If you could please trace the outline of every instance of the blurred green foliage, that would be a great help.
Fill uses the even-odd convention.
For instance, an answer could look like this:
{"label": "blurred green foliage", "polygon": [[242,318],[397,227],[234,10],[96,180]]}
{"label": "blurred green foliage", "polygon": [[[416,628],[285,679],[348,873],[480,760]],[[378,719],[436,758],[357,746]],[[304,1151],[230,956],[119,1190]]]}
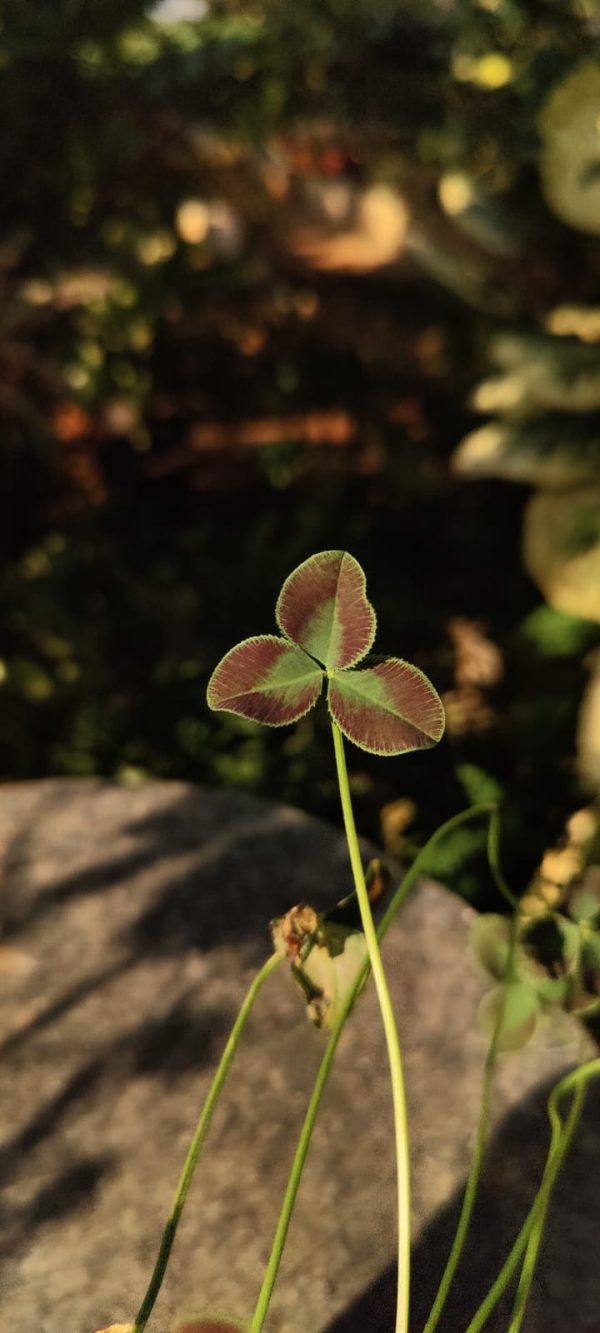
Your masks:
{"label": "blurred green foliage", "polygon": [[[272,602],[285,575],[313,550],[344,546],[362,560],[379,613],[381,649],[419,662],[447,697],[449,729],[439,753],[389,762],[351,756],[362,828],[378,837],[380,807],[403,796],[415,801],[417,839],[465,802],[493,790],[508,804],[507,872],[519,889],[582,796],[575,761],[576,722],[586,677],[583,657],[600,639],[597,625],[560,607],[544,606],[520,559],[521,521],[531,485],[587,483],[598,463],[597,345],[600,340],[600,206],[594,231],[594,163],[584,135],[597,83],[588,69],[600,37],[597,6],[587,0],[298,0],[54,1],[6,0],[1,21],[0,84],[2,208],[0,218],[0,461],[3,565],[0,741],[3,777],[101,773],[132,782],[154,775],[240,785],[337,818],[337,798],[326,718],[310,717],[289,732],[268,733],[205,711],[205,679],[233,638],[272,630]],[[553,181],[553,95],[557,87],[576,142],[587,145],[566,223]],[[490,897],[480,833],[469,831],[435,868],[469,897]],[[450,464],[459,441],[476,423],[467,399],[479,380],[474,407],[493,416],[493,460]],[[514,357],[496,381],[487,379],[500,339]],[[537,575],[532,574],[552,602],[556,580]]]}

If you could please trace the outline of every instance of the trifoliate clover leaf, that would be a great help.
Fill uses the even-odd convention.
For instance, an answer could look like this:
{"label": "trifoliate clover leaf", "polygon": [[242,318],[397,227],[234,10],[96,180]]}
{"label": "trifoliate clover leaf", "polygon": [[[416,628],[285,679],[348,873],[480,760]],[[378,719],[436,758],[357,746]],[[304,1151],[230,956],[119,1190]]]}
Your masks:
{"label": "trifoliate clover leaf", "polygon": [[431,747],[441,738],[444,728],[444,708],[433,686],[419,669],[395,657],[357,671],[351,669],[367,654],[372,645],[376,626],[375,612],[367,598],[365,574],[356,560],[346,552],[330,551],[318,553],[302,564],[286,579],[276,606],[276,618],[285,638],[265,634],[245,640],[230,650],[213,671],[206,694],[210,709],[227,711],[272,726],[286,725],[299,719],[317,702],[325,676],[328,680],[328,702],[332,719],[347,738],[366,751],[388,756]]}

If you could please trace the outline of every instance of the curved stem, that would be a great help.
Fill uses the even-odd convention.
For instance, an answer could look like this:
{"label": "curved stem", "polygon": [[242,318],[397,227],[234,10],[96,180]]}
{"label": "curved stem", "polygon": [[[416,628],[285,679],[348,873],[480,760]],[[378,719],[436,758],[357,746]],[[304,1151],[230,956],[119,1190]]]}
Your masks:
{"label": "curved stem", "polygon": [[[277,1278],[290,1220],[297,1194],[315,1122],[343,1027],[370,972],[370,961],[368,956],[362,965],[337,1017],[321,1062],[294,1156],[267,1268],[250,1328],[250,1333],[261,1333]],[[432,852],[445,837],[466,823],[492,813],[496,807],[490,803],[482,803],[452,817],[436,830],[418,854],[394,894],[377,930],[377,936],[380,941],[388,930]]]}
{"label": "curved stem", "polygon": [[[474,1150],[455,1236],[431,1311],[422,1333],[433,1333],[439,1321],[463,1250],[471,1219],[480,1178],[489,1123],[491,1094],[505,1007],[505,990],[497,1015],[485,1062],[479,1116]],[[516,921],[514,917],[511,933],[509,954],[507,962],[507,974],[510,973],[517,938]]]}
{"label": "curved stem", "polygon": [[383,938],[417,878],[426,870],[428,860],[435,849],[448,835],[465,824],[487,815],[492,816],[497,809],[495,803],[485,802],[469,808],[451,817],[434,831],[426,843],[419,851],[410,867],[406,872],[397,888],[381,921],[377,933],[379,939]]}
{"label": "curved stem", "polygon": [[[583,1098],[582,1093],[588,1081],[592,1078],[600,1076],[600,1059],[596,1059],[574,1071],[559,1082],[552,1091],[547,1104],[551,1127],[551,1140],[543,1176],[539,1191],[502,1269],[478,1310],[464,1333],[479,1333],[492,1313],[512,1278],[540,1217],[545,1215],[554,1185],[578,1124]],[[573,1089],[576,1093],[564,1127],[558,1112],[558,1101]]]}
{"label": "curved stem", "polygon": [[201,1149],[223,1086],[252,1007],[263,985],[281,960],[278,955],[272,955],[254,978],[238,1013],[214,1077],[189,1148],[177,1187],[168,1221],[164,1229],[157,1258],[147,1290],[130,1333],[142,1333],[151,1314],[162,1284],[179,1222]]}
{"label": "curved stem", "polygon": [[487,847],[489,864],[498,890],[514,911],[518,912],[520,908],[519,900],[512,892],[507,884],[502,871],[500,861],[500,818],[498,808],[494,806],[490,818]]}
{"label": "curved stem", "polygon": [[277,1278],[291,1218],[314,1127],[322,1098],[344,1024],[356,997],[355,987],[348,994],[332,1030],[315,1081],[293,1159],[268,1263],[249,1331],[249,1333],[260,1333],[264,1324]]}
{"label": "curved stem", "polygon": [[333,738],[343,817],[351,865],[370,962],[376,988],[386,1041],[392,1089],[397,1172],[398,1238],[398,1277],[395,1333],[408,1333],[410,1282],[410,1163],[406,1101],[402,1060],[394,1011],[371,909],[353,813],[342,733],[332,720]]}
{"label": "curved stem", "polygon": [[[550,1172],[545,1172],[538,1196],[535,1217],[529,1232],[522,1269],[508,1331],[508,1333],[516,1333],[520,1330],[534,1274],[556,1172],[553,1177]],[[585,1098],[585,1086],[580,1084],[575,1093],[568,1124],[569,1133],[565,1130],[563,1140],[561,1160],[565,1155],[578,1123]]]}
{"label": "curved stem", "polygon": [[[540,1203],[539,1212],[529,1236],[508,1333],[519,1333],[529,1296],[534,1275],[550,1200],[550,1191],[543,1181],[540,1193]],[[593,1068],[588,1065],[575,1073],[578,1077],[575,1087],[572,1111],[574,1122],[571,1138],[583,1108],[588,1078],[596,1076]],[[561,1094],[559,1086],[554,1095],[554,1106]],[[597,1073],[600,1073],[600,1062],[589,1062],[597,1065]]]}

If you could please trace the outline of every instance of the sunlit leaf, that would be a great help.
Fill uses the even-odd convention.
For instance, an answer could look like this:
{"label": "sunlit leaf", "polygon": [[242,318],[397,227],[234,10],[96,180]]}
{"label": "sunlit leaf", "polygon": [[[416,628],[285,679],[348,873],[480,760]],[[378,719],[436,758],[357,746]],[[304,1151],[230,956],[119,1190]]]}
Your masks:
{"label": "sunlit leaf", "polygon": [[523,558],[528,573],[553,607],[570,615],[600,622],[600,484],[590,483],[558,492],[542,491],[532,497],[525,510],[523,542]]}
{"label": "sunlit leaf", "polygon": [[567,75],[552,87],[543,105],[539,118],[539,128],[542,147],[539,159],[539,166],[542,189],[548,205],[564,223],[583,232],[596,236],[600,234],[600,182],[598,178],[598,121],[600,114],[600,67],[596,59],[587,59],[574,65],[569,64]]}
{"label": "sunlit leaf", "polygon": [[309,1017],[316,1027],[331,1028],[339,1014],[341,1006],[354,983],[366,956],[367,950],[364,934],[352,921],[353,895],[349,895],[330,912],[320,916],[309,904],[301,903],[293,907],[282,917],[270,922],[274,949],[282,957],[292,961],[291,976],[303,993]]}
{"label": "sunlit leaf", "polygon": [[322,686],[322,672],[302,650],[276,636],[265,635],[248,639],[238,644],[227,653],[213,672],[207,688],[207,701],[210,709],[226,711],[272,726],[286,725],[297,720],[309,711],[319,696]]}
{"label": "sunlit leaf", "polygon": [[496,914],[484,914],[477,917],[471,926],[470,941],[475,957],[487,973],[497,980],[505,978],[509,959],[511,926],[509,918]]}
{"label": "sunlit leaf", "polygon": [[352,556],[342,551],[325,551],[311,557],[294,570],[284,583],[276,607],[277,623],[285,635],[330,669],[344,669],[352,666],[362,659],[372,646],[376,630],[376,615],[366,596],[366,580],[362,568]]}
{"label": "sunlit leaf", "polygon": [[318,942],[314,943],[304,960],[293,965],[292,974],[301,987],[306,997],[308,1015],[316,1027],[330,1029],[338,1018],[341,1007],[355,981],[367,955],[366,941],[363,933],[331,922],[318,931]]}
{"label": "sunlit leaf", "polygon": [[501,1009],[502,1013],[497,1049],[506,1051],[519,1049],[526,1044],[534,1033],[539,1013],[539,1001],[535,990],[525,982],[516,981],[503,986],[498,986],[484,996],[479,1007],[479,1021],[484,1032],[490,1039],[496,1028]]}
{"label": "sunlit leaf", "polygon": [[596,896],[584,888],[574,893],[569,902],[569,912],[573,919],[578,923],[595,921],[600,914],[600,902]]}
{"label": "sunlit leaf", "polygon": [[444,710],[439,696],[425,675],[411,664],[396,658],[389,658],[373,667],[332,676],[329,684],[328,701],[331,715],[344,735],[359,747],[372,753],[388,755],[429,748],[439,741],[444,731]]}

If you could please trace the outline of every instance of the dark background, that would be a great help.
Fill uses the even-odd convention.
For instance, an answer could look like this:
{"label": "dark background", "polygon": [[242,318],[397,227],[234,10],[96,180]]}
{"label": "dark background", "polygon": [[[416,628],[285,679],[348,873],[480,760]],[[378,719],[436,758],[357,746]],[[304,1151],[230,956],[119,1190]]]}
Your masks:
{"label": "dark background", "polygon": [[[347,548],[363,563],[379,619],[377,649],[414,660],[432,677],[448,708],[447,736],[435,752],[390,761],[350,752],[358,817],[362,831],[407,854],[442,820],[474,799],[503,799],[505,867],[516,890],[524,889],[545,849],[561,841],[567,817],[590,798],[590,773],[578,752],[578,720],[599,630],[600,452],[600,143],[592,130],[600,111],[600,25],[594,3],[577,0],[268,0],[236,3],[168,0],[153,6],[128,0],[6,0],[0,61],[0,274],[1,678],[1,777],[104,774],[131,783],[157,776],[244,787],[338,819],[338,800],[325,710],[286,731],[261,730],[205,708],[205,682],[221,654],[240,637],[274,630],[273,607],[283,578],[317,549]],[[478,904],[494,903],[479,830],[465,830],[432,868]],[[552,549],[531,557],[530,499],[536,489],[557,498],[567,527],[544,520],[542,536]],[[491,418],[501,434],[491,462],[455,462],[462,438]],[[551,107],[559,90],[559,127],[572,137],[574,179],[564,173]],[[560,570],[580,557],[574,591],[564,594]]]}

